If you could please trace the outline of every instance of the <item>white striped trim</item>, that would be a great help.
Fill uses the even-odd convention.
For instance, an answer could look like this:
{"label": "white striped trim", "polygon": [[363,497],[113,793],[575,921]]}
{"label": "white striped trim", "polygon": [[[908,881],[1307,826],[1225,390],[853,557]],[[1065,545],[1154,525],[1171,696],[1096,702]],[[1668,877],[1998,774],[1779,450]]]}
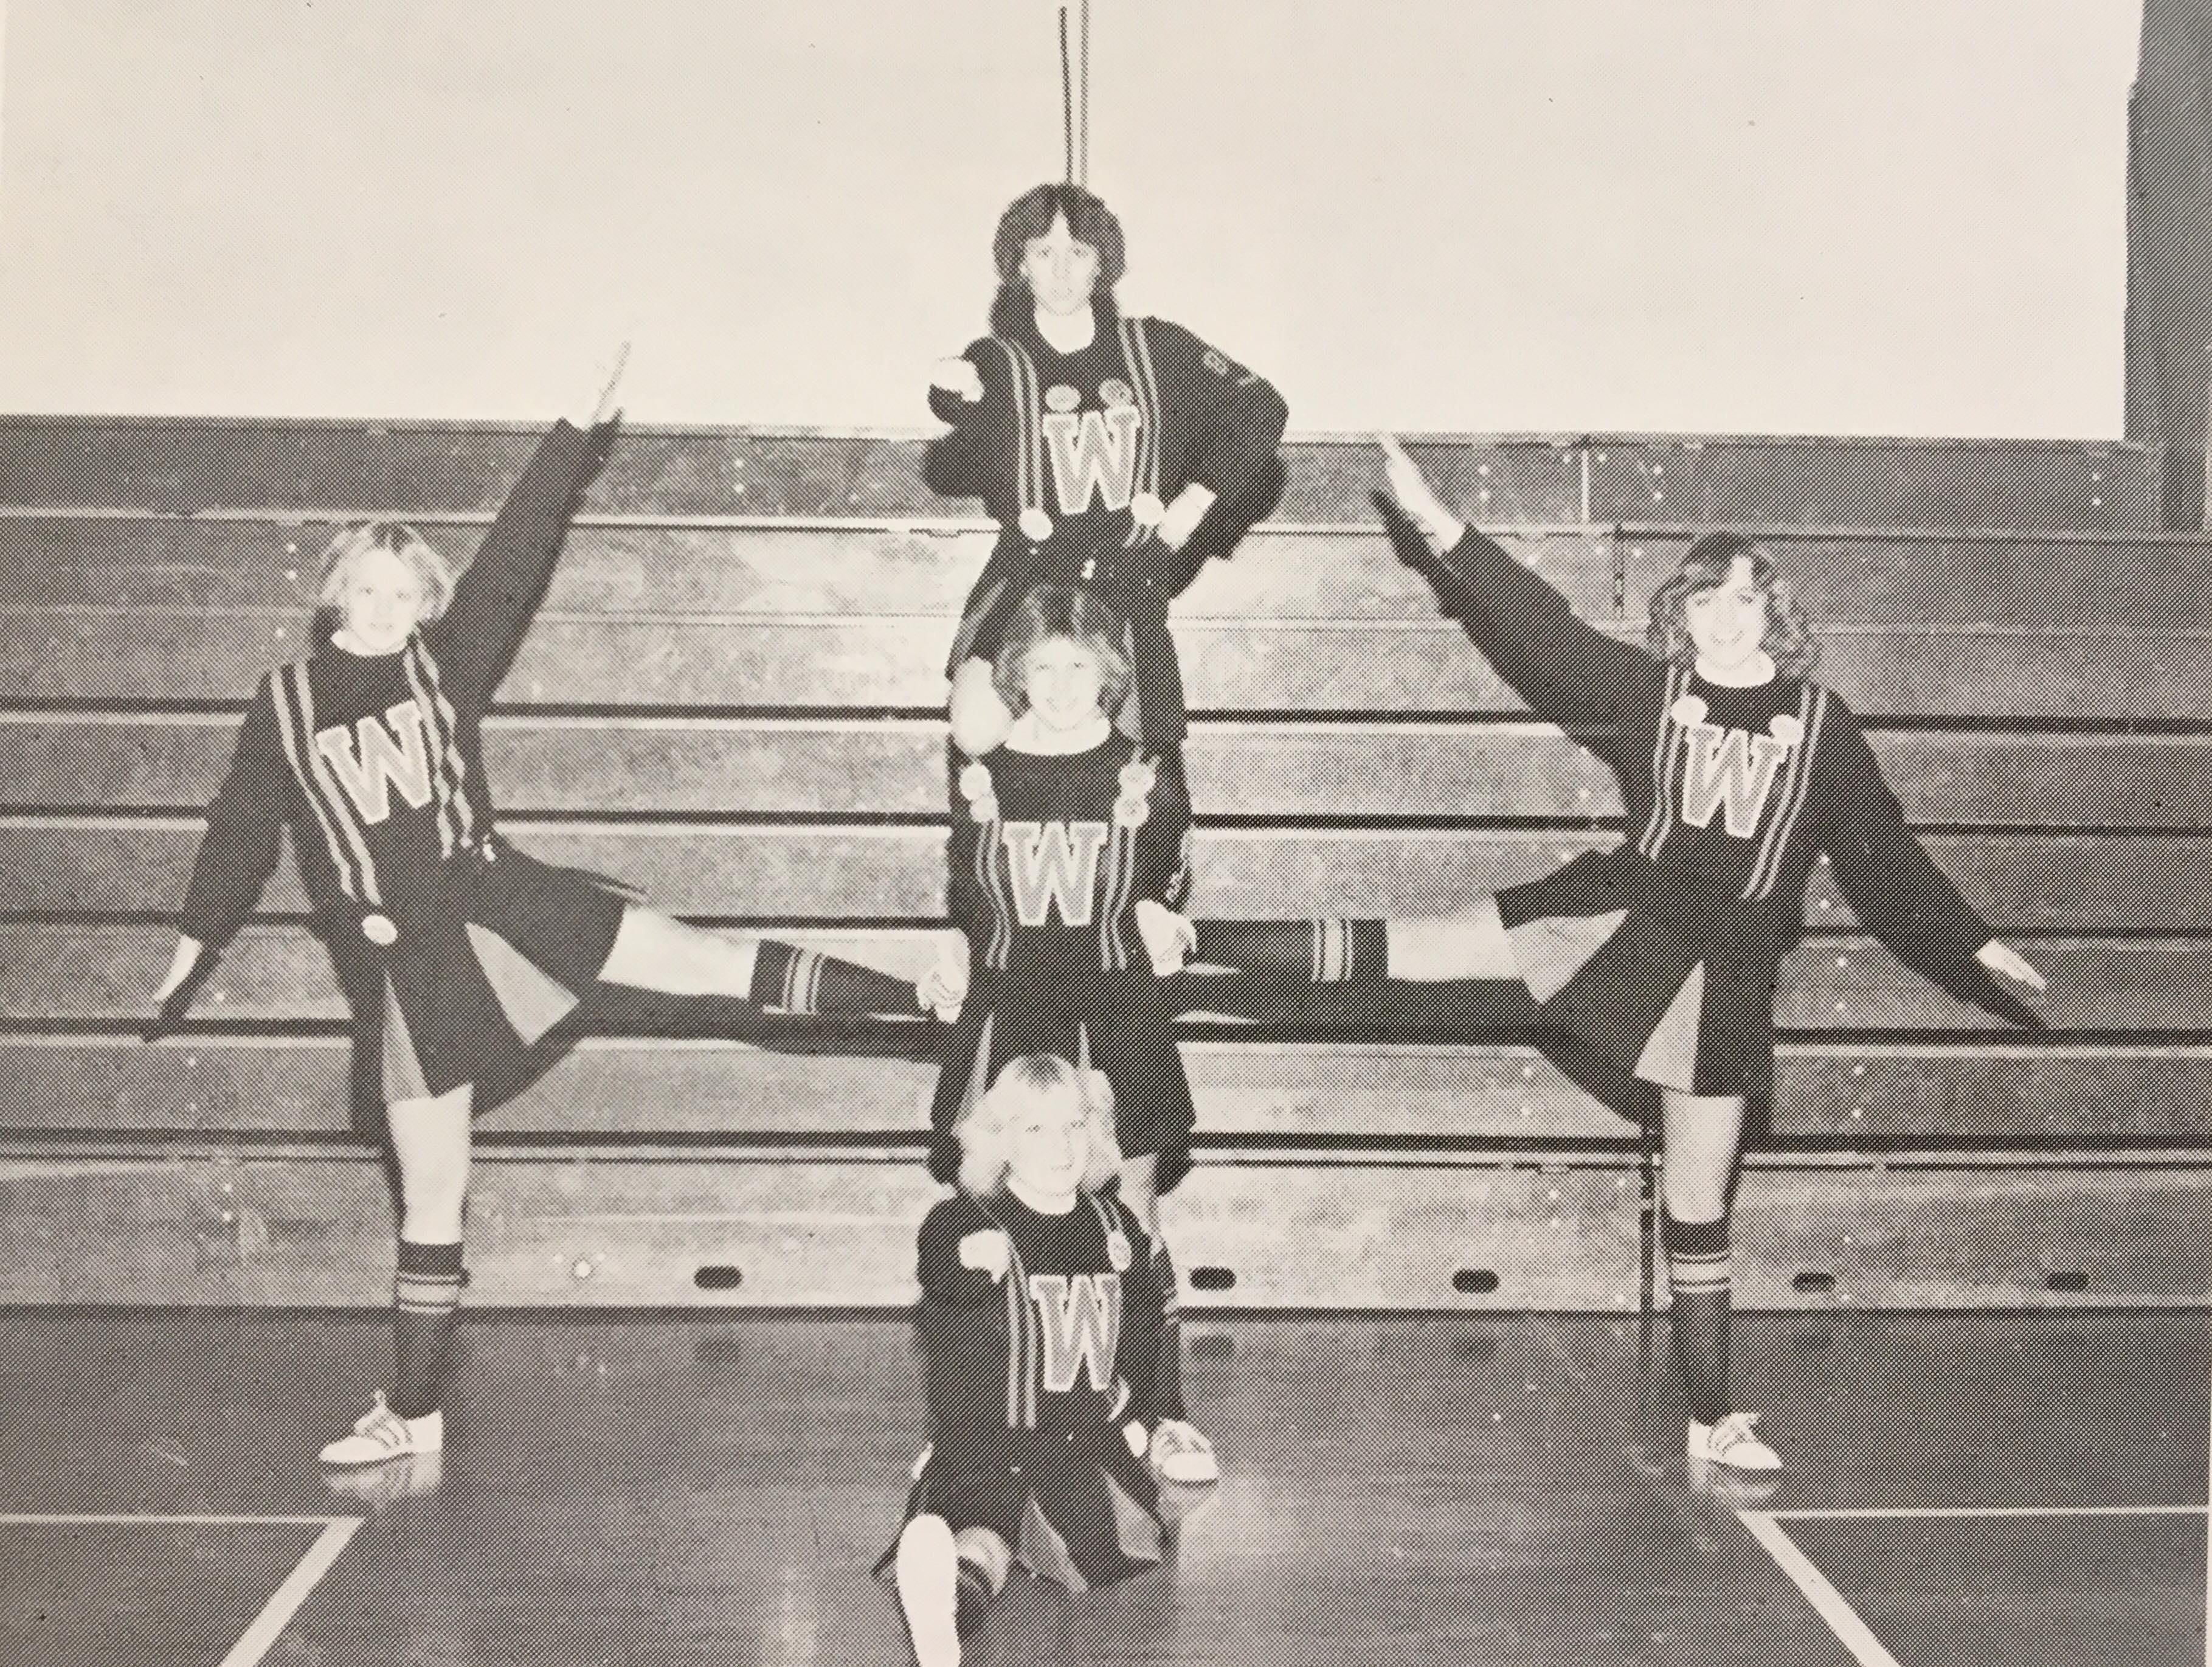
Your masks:
{"label": "white striped trim", "polygon": [[1797,715],[1802,731],[1785,772],[1780,805],[1771,819],[1759,859],[1741,895],[1747,900],[1770,897],[1777,884],[1796,819],[1809,794],[1814,771],[1814,760],[1828,705],[1827,691],[1808,684],[1802,690]]}
{"label": "white striped trim", "polygon": [[[297,737],[288,737],[288,751],[296,745],[292,758],[295,772],[312,801],[319,794],[328,814],[319,816],[343,885],[353,897],[378,906],[383,901],[373,857],[352,805],[318,747],[310,663],[302,660],[286,667],[278,678],[289,685],[297,703],[293,717],[298,727]],[[353,859],[353,878],[349,884],[344,854],[349,849]],[[343,836],[343,840],[332,836],[333,827]]]}
{"label": "white striped trim", "polygon": [[1658,733],[1653,755],[1654,804],[1637,846],[1647,858],[1656,858],[1673,825],[1676,792],[1675,756],[1680,750],[1675,744],[1680,727],[1674,717],[1674,708],[1687,683],[1687,672],[1681,666],[1670,664],[1662,697]]}

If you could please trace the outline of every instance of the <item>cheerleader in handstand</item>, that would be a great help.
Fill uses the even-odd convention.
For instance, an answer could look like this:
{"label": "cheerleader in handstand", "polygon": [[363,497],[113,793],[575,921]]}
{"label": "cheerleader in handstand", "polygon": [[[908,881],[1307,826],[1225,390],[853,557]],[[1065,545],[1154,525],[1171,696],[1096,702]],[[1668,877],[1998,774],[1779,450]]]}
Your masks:
{"label": "cheerleader in handstand", "polygon": [[1194,958],[1277,976],[1314,979],[1522,980],[1553,1024],[1614,1068],[1662,1090],[1663,1239],[1672,1294],[1671,1353],[1688,1392],[1690,1457],[1751,1471],[1779,1469],[1780,1458],[1729,1397],[1730,1212],[1746,1099],[1771,1092],[1776,981],[1782,959],[1804,936],[1803,897],[1817,854],[1824,852],[1863,924],[1931,976],[2019,1024],[2041,1022],[1993,973],[2041,990],[2041,976],[1990,932],[1909,830],[1856,721],[1835,694],[1808,678],[1815,648],[1768,551],[1736,533],[1706,532],[1687,546],[1679,572],[1650,600],[1648,648],[1613,639],[1579,619],[1561,594],[1501,546],[1457,520],[1393,440],[1384,437],[1395,542],[1537,716],[1577,731],[1620,776],[1630,837],[1446,916],[1389,921],[1197,922]]}
{"label": "cheerleader in handstand", "polygon": [[957,1667],[962,1643],[1017,1566],[1076,1593],[1139,1573],[1163,1559],[1158,1488],[1140,1454],[1177,1427],[1179,1402],[1156,1374],[1167,1297],[1142,1221],[1114,1193],[1117,1165],[1111,1094],[1100,1074],[1051,1055],[1011,1058],[989,1091],[965,1108],[957,1128],[959,1191],[932,1209],[920,1230],[918,1327],[932,1442],[896,1544],[887,1556],[921,1667]]}
{"label": "cheerleader in handstand", "polygon": [[495,831],[480,739],[483,719],[546,588],[574,504],[602,465],[613,431],[611,380],[583,427],[563,421],[542,441],[462,576],[410,527],[377,521],[342,531],[324,554],[318,595],[327,633],[314,653],[264,678],[248,710],[179,917],[180,940],[155,995],[163,1011],[151,1035],[177,1024],[210,965],[251,915],[277,861],[286,824],[322,930],[368,960],[380,1011],[361,1013],[363,1036],[380,1034],[386,1118],[398,1172],[400,1208],[392,1390],[320,1456],[331,1465],[368,1464],[441,1447],[443,1389],[464,1272],[461,1239],[471,1159],[471,1117],[512,1086],[535,1046],[596,981],[737,1003],[737,1008],[916,1013],[915,989],[900,979],[769,941],[705,934],[644,906],[611,881],[534,861]]}
{"label": "cheerleader in handstand", "polygon": [[1179,781],[1109,720],[1128,684],[1121,623],[1087,591],[1047,585],[1030,590],[1006,622],[996,673],[998,693],[1017,716],[1005,744],[961,772],[954,814],[950,930],[922,999],[957,1021],[946,1036],[933,1108],[933,1173],[950,1182],[959,1171],[957,1127],[1011,1058],[1048,1052],[1102,1071],[1112,1087],[1118,1120],[1121,1197],[1144,1225],[1161,1287],[1170,1293],[1156,1377],[1175,1420],[1153,1438],[1163,1475],[1179,1481],[1211,1481],[1216,1474],[1211,1447],[1180,1415],[1180,1342],[1171,1262],[1159,1230],[1158,1200],[1187,1172],[1195,1114],[1156,964],[1181,954],[1182,920],[1163,906],[1181,888],[1188,858],[1189,807]]}
{"label": "cheerleader in handstand", "polygon": [[1121,223],[1100,199],[1075,185],[1044,185],[1023,194],[1005,210],[993,243],[1000,287],[989,314],[991,333],[936,368],[929,404],[952,431],[931,446],[923,469],[929,485],[945,495],[981,497],[1003,532],[966,605],[949,664],[951,736],[963,753],[978,757],[1003,741],[1016,715],[1000,696],[993,673],[1006,625],[1024,594],[1040,582],[1086,587],[1124,622],[1121,649],[1134,671],[1127,697],[1115,715],[1121,727],[1178,778],[1187,723],[1182,681],[1166,610],[1212,555],[1224,556],[1280,496],[1284,476],[1278,453],[1288,411],[1272,385],[1171,322],[1121,313],[1113,293],[1126,265]]}

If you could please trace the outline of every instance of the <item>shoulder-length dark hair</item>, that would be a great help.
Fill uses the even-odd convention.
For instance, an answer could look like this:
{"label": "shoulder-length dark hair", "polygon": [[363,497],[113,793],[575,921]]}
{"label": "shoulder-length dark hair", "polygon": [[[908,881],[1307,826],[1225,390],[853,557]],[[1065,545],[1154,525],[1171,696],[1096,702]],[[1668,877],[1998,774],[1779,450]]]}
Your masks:
{"label": "shoulder-length dark hair", "polygon": [[1686,608],[1690,598],[1725,584],[1739,556],[1748,559],[1752,582],[1766,598],[1769,621],[1761,646],[1782,674],[1801,678],[1810,674],[1818,659],[1819,645],[1771,552],[1758,542],[1735,532],[1717,530],[1695,538],[1684,551],[1677,573],[1651,597],[1646,640],[1652,653],[1672,663],[1690,665],[1697,654],[1686,626]]}
{"label": "shoulder-length dark hair", "polygon": [[1127,694],[1131,677],[1130,663],[1121,645],[1127,630],[1120,616],[1086,591],[1069,586],[1040,585],[1030,589],[1015,608],[1004,630],[1000,648],[994,666],[994,684],[1008,710],[1018,717],[1029,709],[1024,659],[1038,643],[1053,639],[1069,639],[1087,648],[1097,659],[1100,672],[1102,711],[1116,712]]}
{"label": "shoulder-length dark hair", "polygon": [[1034,319],[1034,303],[1020,270],[1028,241],[1048,234],[1055,219],[1065,216],[1072,237],[1097,249],[1100,268],[1092,305],[1102,326],[1109,325],[1118,315],[1114,290],[1126,268],[1126,249],[1121,223],[1102,199],[1078,185],[1060,183],[1039,185],[1016,198],[1004,211],[994,238],[993,254],[1000,284],[989,312],[992,332],[1004,336]]}

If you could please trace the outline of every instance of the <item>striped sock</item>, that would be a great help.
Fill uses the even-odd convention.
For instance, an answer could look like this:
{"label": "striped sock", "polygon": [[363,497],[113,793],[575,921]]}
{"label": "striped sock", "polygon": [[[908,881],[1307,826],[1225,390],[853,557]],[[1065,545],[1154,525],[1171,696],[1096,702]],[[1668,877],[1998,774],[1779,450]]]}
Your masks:
{"label": "striped sock", "polygon": [[1671,1351],[1687,1393],[1691,1419],[1704,1425],[1714,1425],[1729,1413],[1731,1287],[1729,1223],[1726,1215],[1715,1221],[1684,1223],[1666,1213],[1662,1226],[1671,1295],[1669,1326]]}
{"label": "striped sock", "polygon": [[911,1016],[921,1011],[915,983],[886,973],[774,940],[758,943],[750,995],[755,1003],[794,1013]]}
{"label": "striped sock", "polygon": [[1378,920],[1316,918],[1301,921],[1195,921],[1196,942],[1191,958],[1195,963],[1229,967],[1261,976],[1294,979],[1317,984],[1382,978],[1388,964],[1385,924]]}
{"label": "striped sock", "polygon": [[442,1406],[458,1308],[465,1281],[461,1244],[423,1244],[402,1238],[399,1242],[394,1297],[395,1384],[388,1405],[399,1417],[416,1419]]}

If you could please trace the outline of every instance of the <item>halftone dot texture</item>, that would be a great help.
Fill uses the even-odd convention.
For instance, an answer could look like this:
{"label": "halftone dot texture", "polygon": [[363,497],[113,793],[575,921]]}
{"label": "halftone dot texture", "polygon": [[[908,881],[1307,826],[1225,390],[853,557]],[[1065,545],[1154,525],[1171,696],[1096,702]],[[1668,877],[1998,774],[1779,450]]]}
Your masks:
{"label": "halftone dot texture", "polygon": [[[1923,983],[1867,937],[1816,870],[1807,946],[1784,967],[1776,1105],[1735,1214],[1736,1401],[1789,1463],[1778,1503],[2101,1504],[2203,1500],[2207,1366],[2202,1317],[2098,1311],[2203,1302],[2212,1279],[2197,1150],[2206,1141],[2212,579],[2200,545],[2157,537],[2154,458],[2118,443],[1631,440],[1413,444],[1464,514],[1504,528],[1586,616],[1629,637],[1691,532],[1740,524],[1776,549],[1913,824],[1996,928],[2051,977],[2049,1037],[2021,1037]],[[483,1128],[486,1146],[443,1477],[333,1501],[309,1460],[384,1384],[391,1335],[382,1316],[21,1309],[0,1316],[15,1509],[348,1511],[374,1516],[295,1623],[308,1645],[406,1659],[876,1658],[898,1649],[896,1612],[864,1575],[893,1526],[921,1418],[901,1328],[803,1320],[587,1319],[579,1304],[902,1302],[926,1185],[898,1190],[921,1150],[914,1025],[805,1029],[808,1053],[700,1049],[650,1034],[578,1052]],[[1190,1410],[1222,1452],[1225,1481],[1182,1525],[1176,1567],[1075,1603],[1018,1586],[977,1652],[1167,1660],[1812,1659],[1836,1646],[1722,1499],[1688,1490],[1662,1311],[1639,1333],[1634,1097],[1612,1094],[1498,993],[1192,978],[1183,1026],[1200,1112],[1196,1173],[1167,1208],[1191,1293]],[[325,520],[398,515],[463,559],[535,440],[527,429],[69,421],[0,429],[0,693],[13,742],[0,752],[0,1118],[22,1137],[8,1168],[6,1298],[23,1303],[379,1304],[389,1297],[391,1219],[349,1104],[344,1001],[288,867],[173,1042],[134,1042],[240,707],[267,666],[302,652]],[[918,974],[943,903],[942,653],[990,529],[916,484],[915,441],[792,435],[631,432],[595,489],[486,736],[506,828],[527,850],[630,879],[672,910]],[[1386,919],[1443,911],[1618,838],[1618,794],[1576,741],[1537,728],[1371,527],[1372,447],[1293,444],[1284,504],[1172,616],[1193,708],[1195,914],[1225,919]],[[2079,1659],[2158,1660],[2160,1616],[2191,1616],[2170,1547],[2141,1551],[2136,1603],[2106,1601],[2114,1547],[2070,1527],[2021,1579]],[[1211,1320],[1238,1305],[1483,1311],[1435,1319]],[[1961,1527],[1960,1591],[2001,1589],[2010,1542]],[[70,1578],[122,1561],[84,1549],[0,1561]],[[1832,1579],[1901,1588],[1824,1529]],[[246,1592],[248,1554],[211,1538],[197,1555]],[[175,1615],[206,1632],[233,1601],[215,1581]],[[702,1295],[706,1263],[741,1277]]]}

